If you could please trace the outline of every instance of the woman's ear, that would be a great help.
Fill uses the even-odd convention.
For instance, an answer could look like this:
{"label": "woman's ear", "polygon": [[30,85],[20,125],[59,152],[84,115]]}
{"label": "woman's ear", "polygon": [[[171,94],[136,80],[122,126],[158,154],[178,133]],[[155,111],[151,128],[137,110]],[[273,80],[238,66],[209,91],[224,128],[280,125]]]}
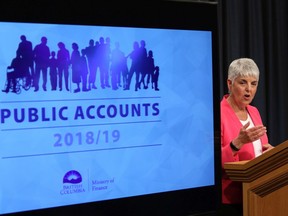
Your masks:
{"label": "woman's ear", "polygon": [[228,79],[227,80],[227,85],[229,94],[231,91],[232,85],[232,81]]}

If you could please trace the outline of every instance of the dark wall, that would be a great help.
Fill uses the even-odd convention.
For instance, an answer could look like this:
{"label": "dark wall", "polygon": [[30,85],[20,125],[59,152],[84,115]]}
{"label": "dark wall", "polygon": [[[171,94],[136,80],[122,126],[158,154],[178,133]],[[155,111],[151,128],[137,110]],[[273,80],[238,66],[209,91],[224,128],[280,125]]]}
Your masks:
{"label": "dark wall", "polygon": [[241,57],[248,57],[253,58],[258,65],[260,70],[260,80],[258,92],[252,104],[258,107],[263,119],[264,124],[267,126],[269,139],[272,145],[276,145],[288,139],[288,98],[287,94],[288,90],[287,79],[288,81],[288,75],[287,71],[288,63],[288,2],[281,0],[219,0],[218,8],[219,14],[219,26],[221,29],[221,37],[220,44],[222,61],[221,61],[222,81],[222,95],[227,92],[226,82],[228,66],[233,59]]}

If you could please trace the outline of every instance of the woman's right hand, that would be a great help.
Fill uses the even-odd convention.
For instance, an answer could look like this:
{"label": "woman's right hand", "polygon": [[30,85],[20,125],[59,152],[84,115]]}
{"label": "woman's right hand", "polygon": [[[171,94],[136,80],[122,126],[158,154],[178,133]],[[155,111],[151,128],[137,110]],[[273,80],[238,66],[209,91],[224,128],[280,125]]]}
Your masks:
{"label": "woman's right hand", "polygon": [[241,149],[241,148],[244,144],[253,142],[261,138],[267,131],[266,127],[263,125],[259,125],[249,128],[250,122],[248,122],[241,128],[239,133],[237,137],[232,141],[235,147],[239,148],[237,149]]}

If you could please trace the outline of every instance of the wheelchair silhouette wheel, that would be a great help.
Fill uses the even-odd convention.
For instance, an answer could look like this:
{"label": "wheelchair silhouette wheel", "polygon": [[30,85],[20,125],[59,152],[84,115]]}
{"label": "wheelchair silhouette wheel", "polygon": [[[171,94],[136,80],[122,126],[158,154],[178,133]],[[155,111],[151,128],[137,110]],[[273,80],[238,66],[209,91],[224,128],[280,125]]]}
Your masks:
{"label": "wheelchair silhouette wheel", "polygon": [[27,77],[22,77],[20,81],[21,83],[22,88],[27,91],[28,90],[30,89],[31,85],[31,84],[27,82]]}
{"label": "wheelchair silhouette wheel", "polygon": [[[16,82],[15,91],[16,94],[20,94],[21,92],[21,78],[16,78]],[[13,92],[13,85],[10,87]]]}
{"label": "wheelchair silhouette wheel", "polygon": [[[17,79],[16,77],[16,81],[15,92],[16,94],[20,94],[22,90],[22,88],[27,91],[28,90],[30,89],[31,85],[27,83],[27,78],[25,77],[18,77]],[[13,90],[13,85],[10,88],[12,92]]]}

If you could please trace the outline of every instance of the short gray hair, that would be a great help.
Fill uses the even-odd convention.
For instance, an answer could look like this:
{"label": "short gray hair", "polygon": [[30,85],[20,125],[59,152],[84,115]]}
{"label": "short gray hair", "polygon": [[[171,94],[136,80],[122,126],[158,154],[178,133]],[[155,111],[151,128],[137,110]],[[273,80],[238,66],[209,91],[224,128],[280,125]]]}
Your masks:
{"label": "short gray hair", "polygon": [[240,58],[238,59],[234,59],[236,60],[232,61],[228,69],[228,79],[234,82],[235,79],[240,76],[252,76],[256,78],[258,82],[259,78],[259,73],[260,75],[259,69],[256,63],[252,59],[248,58]]}

